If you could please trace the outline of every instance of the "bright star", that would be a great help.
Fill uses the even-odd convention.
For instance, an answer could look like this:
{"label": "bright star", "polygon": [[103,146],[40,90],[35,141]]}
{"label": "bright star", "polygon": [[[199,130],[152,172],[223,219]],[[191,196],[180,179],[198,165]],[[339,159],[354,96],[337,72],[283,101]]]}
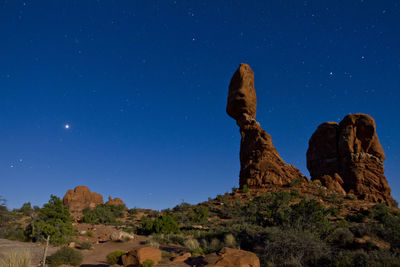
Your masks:
{"label": "bright star", "polygon": [[69,124],[65,124],[64,128],[67,129],[71,128],[70,127],[70,125]]}

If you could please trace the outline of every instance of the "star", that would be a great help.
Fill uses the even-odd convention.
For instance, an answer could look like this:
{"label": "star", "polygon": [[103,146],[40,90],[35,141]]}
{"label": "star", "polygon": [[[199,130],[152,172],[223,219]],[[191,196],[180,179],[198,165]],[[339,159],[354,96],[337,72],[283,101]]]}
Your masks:
{"label": "star", "polygon": [[65,129],[69,129],[70,127],[70,125],[69,124],[65,124],[64,127]]}

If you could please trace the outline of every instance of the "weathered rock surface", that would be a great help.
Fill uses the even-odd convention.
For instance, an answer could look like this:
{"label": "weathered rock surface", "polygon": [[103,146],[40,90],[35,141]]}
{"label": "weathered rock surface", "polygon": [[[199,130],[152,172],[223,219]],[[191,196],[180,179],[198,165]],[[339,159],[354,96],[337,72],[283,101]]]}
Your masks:
{"label": "weathered rock surface", "polygon": [[154,247],[144,246],[146,247],[142,247],[134,249],[130,251],[126,254],[121,257],[122,262],[124,266],[129,266],[138,267],[142,266],[141,264],[146,260],[152,260],[156,265],[160,260],[161,262],[162,254],[161,250],[153,248]]}
{"label": "weathered rock surface", "polygon": [[103,197],[99,194],[94,192],[90,192],[89,188],[85,186],[78,186],[73,190],[68,190],[63,198],[63,204],[69,207],[69,209],[74,211],[78,211],[82,210],[86,208],[93,208],[97,205],[99,204],[103,204]]}
{"label": "weathered rock surface", "polygon": [[108,202],[107,200],[106,204],[111,205],[121,205],[125,206],[125,204],[121,199],[116,197],[116,198],[113,199],[113,197],[112,199],[110,195],[108,198]]}
{"label": "weathered rock surface", "polygon": [[291,165],[286,164],[281,158],[274,146],[270,135],[264,131],[255,119],[257,102],[254,84],[254,73],[248,65],[242,63],[232,77],[229,87],[227,106],[226,110],[228,115],[235,119],[240,129],[241,137],[240,158],[241,166],[239,183],[240,187],[246,185],[250,188],[261,188],[270,185],[283,185],[288,184],[295,179],[303,179],[307,181],[306,177],[300,173],[298,169]]}
{"label": "weathered rock surface", "polygon": [[229,87],[228,97],[228,101],[226,109],[227,114],[236,120],[239,120],[244,114],[248,114],[251,118],[255,119],[256,115],[256,111],[257,103],[256,94],[254,84],[254,73],[249,65],[242,63],[234,74],[231,80]]}
{"label": "weathered rock surface", "polygon": [[260,267],[260,262],[258,258],[254,253],[242,250],[234,249],[225,247],[216,253],[210,254],[205,256],[203,260],[206,264],[206,266],[237,267]]}
{"label": "weathered rock surface", "polygon": [[353,193],[360,199],[376,202],[385,202],[391,205],[393,200],[390,194],[391,190],[384,175],[384,168],[383,163],[385,155],[376,133],[376,127],[374,119],[370,116],[365,114],[358,113],[347,115],[340,123],[330,122],[323,123],[319,126],[310,139],[307,154],[307,167],[310,172],[312,180],[320,180],[322,184],[328,188],[341,192]]}

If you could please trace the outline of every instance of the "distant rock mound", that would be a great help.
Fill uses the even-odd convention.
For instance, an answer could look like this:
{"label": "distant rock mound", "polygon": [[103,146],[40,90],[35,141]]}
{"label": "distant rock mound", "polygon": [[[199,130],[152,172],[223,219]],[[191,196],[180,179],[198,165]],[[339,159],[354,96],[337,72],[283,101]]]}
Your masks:
{"label": "distant rock mound", "polygon": [[270,185],[283,185],[288,184],[295,179],[303,179],[308,181],[306,177],[300,173],[298,169],[291,165],[286,164],[281,158],[279,154],[273,145],[271,136],[262,129],[259,123],[255,120],[256,114],[257,101],[254,84],[254,73],[249,65],[242,63],[236,71],[233,76],[230,83],[226,111],[229,116],[236,120],[237,124],[240,128],[241,137],[240,158],[241,166],[239,184],[241,188],[246,185],[250,188],[259,188],[266,187]]}
{"label": "distant rock mound", "polygon": [[63,204],[69,207],[69,209],[74,211],[78,211],[82,210],[86,208],[94,208],[97,206],[95,205],[104,204],[102,195],[99,194],[94,192],[91,192],[88,187],[84,186],[78,186],[73,190],[68,190],[63,198]]}
{"label": "distant rock mound", "polygon": [[110,195],[108,198],[108,201],[104,204],[111,205],[121,205],[125,206],[125,204],[121,199],[116,197],[116,198],[113,199],[113,197],[112,199]]}
{"label": "distant rock mound", "polygon": [[309,147],[307,153],[307,167],[310,172],[312,180],[319,180],[325,187],[344,193],[352,193],[360,199],[375,202],[385,202],[392,206],[393,200],[390,194],[391,190],[384,175],[384,165],[385,155],[376,133],[376,125],[374,120],[371,116],[364,114],[359,113],[347,115],[340,123],[330,122],[326,122],[320,125],[309,140]]}

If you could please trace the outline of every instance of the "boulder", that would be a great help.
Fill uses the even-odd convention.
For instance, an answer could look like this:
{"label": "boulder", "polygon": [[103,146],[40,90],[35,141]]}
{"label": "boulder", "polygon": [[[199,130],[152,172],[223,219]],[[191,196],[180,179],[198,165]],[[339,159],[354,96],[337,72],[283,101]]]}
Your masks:
{"label": "boulder", "polygon": [[358,113],[347,115],[339,124],[329,122],[321,124],[314,133],[309,142],[309,147],[307,153],[307,167],[310,172],[312,180],[319,180],[325,187],[341,192],[352,193],[360,199],[375,202],[384,202],[390,205],[394,204],[393,199],[390,194],[391,190],[384,174],[384,169],[383,162],[386,158],[376,132],[376,125],[374,119],[366,114]]}
{"label": "boulder", "polygon": [[236,120],[239,120],[244,114],[248,114],[251,118],[255,119],[256,115],[256,111],[257,103],[256,94],[254,84],[254,73],[249,65],[242,63],[236,71],[233,76],[230,83],[229,88],[228,97],[228,101],[226,109],[227,114]]}
{"label": "boulder", "polygon": [[142,263],[146,260],[152,260],[156,265],[162,258],[162,254],[161,250],[153,248],[154,247],[144,246],[146,247],[142,247],[136,248],[130,251],[126,254],[121,257],[122,262],[124,266],[140,267]]}
{"label": "boulder", "polygon": [[250,252],[242,250],[234,249],[225,247],[216,253],[210,254],[205,256],[203,260],[206,264],[205,266],[236,267],[260,267],[260,262],[258,258],[255,253]]}
{"label": "boulder", "polygon": [[191,257],[191,253],[190,252],[186,252],[188,253],[185,253],[181,255],[175,257],[170,260],[173,262],[185,262],[187,260]]}
{"label": "boulder", "polygon": [[123,240],[128,238],[130,239],[134,239],[134,235],[132,235],[126,232],[116,230],[111,233],[110,238],[113,241],[125,241]]}
{"label": "boulder", "polygon": [[228,115],[235,119],[240,129],[241,138],[240,155],[240,161],[241,165],[239,183],[241,188],[245,185],[251,188],[259,188],[266,187],[270,185],[283,185],[290,184],[291,181],[298,178],[308,181],[306,177],[300,173],[298,169],[291,165],[286,164],[281,158],[274,146],[271,137],[260,125],[255,119],[257,102],[254,85],[254,74],[248,64],[240,64],[238,70],[234,73],[229,86],[228,99],[226,111]]}
{"label": "boulder", "polygon": [[85,186],[78,186],[73,190],[68,190],[63,198],[63,204],[69,207],[70,210],[75,211],[80,211],[86,208],[93,208],[97,205],[99,204],[103,204],[103,197],[99,194],[94,192],[90,192],[89,188]]}

